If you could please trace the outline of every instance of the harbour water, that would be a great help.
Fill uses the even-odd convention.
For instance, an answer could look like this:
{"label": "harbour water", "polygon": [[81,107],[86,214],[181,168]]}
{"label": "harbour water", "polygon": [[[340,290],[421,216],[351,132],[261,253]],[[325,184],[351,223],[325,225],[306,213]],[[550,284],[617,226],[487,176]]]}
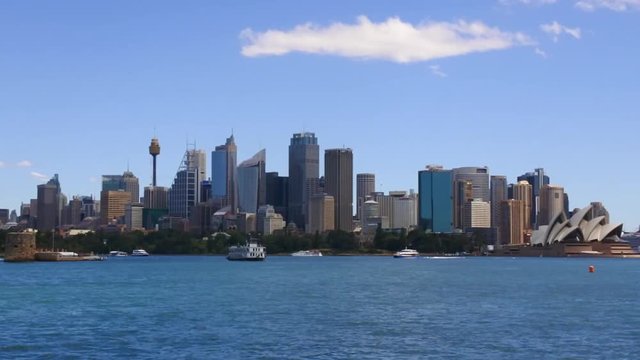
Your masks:
{"label": "harbour water", "polygon": [[[633,359],[640,354],[640,260],[540,258],[395,259],[388,257],[269,257],[262,263],[229,262],[222,257],[153,256],[146,258],[112,258],[104,262],[0,264],[0,358],[98,358],[353,359],[429,358],[512,359],[574,358]],[[596,273],[588,273],[588,265],[595,265]]]}

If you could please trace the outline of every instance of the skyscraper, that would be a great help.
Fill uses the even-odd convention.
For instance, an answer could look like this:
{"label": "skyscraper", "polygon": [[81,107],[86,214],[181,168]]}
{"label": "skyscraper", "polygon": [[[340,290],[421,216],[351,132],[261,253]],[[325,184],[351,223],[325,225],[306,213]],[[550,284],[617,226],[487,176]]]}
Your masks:
{"label": "skyscraper", "polygon": [[237,211],[237,190],[236,186],[237,162],[237,147],[234,140],[234,136],[232,134],[226,141],[224,145],[217,146],[212,153],[212,198],[217,207],[222,207],[229,206],[233,214]]}
{"label": "skyscraper", "polygon": [[453,194],[452,192],[453,174],[451,170],[443,170],[442,167],[430,166],[425,170],[419,171],[418,178],[418,183],[419,187],[418,194],[419,198],[418,207],[418,217],[419,224],[424,230],[428,230],[439,233],[451,233],[453,230]]}
{"label": "skyscraper", "polygon": [[370,195],[375,192],[375,174],[371,173],[361,173],[356,175],[356,200],[357,198],[356,210],[357,218],[362,221],[361,210],[362,204],[366,201],[366,197]]}
{"label": "skyscraper", "polygon": [[314,133],[305,132],[293,134],[289,147],[289,184],[288,198],[289,202],[288,221],[296,224],[298,228],[304,229],[305,223],[305,215],[307,211],[308,203],[308,195],[306,192],[306,187],[309,179],[319,179],[319,148],[317,140]]}
{"label": "skyscraper", "polygon": [[526,180],[532,187],[532,198],[530,203],[532,208],[530,221],[532,228],[537,229],[539,225],[538,217],[540,212],[540,196],[543,185],[548,185],[550,181],[549,177],[544,174],[544,168],[536,168],[533,172],[529,172],[517,177],[518,181]]}
{"label": "skyscraper", "polygon": [[332,196],[324,194],[315,194],[310,197],[309,214],[309,227],[305,230],[309,233],[321,233],[335,229],[335,208],[334,199]]}
{"label": "skyscraper", "polygon": [[353,229],[353,154],[351,149],[347,148],[339,149],[327,149],[325,152],[325,190],[328,195],[333,196],[335,203],[335,228],[341,230],[351,232]]}
{"label": "skyscraper", "polygon": [[122,180],[122,190],[131,193],[131,203],[140,203],[139,189],[140,191],[139,183],[139,179],[131,172],[127,170],[127,171],[123,173]]}
{"label": "skyscraper", "polygon": [[524,230],[531,230],[532,228],[531,218],[532,206],[532,187],[526,180],[522,180],[513,186],[513,199],[521,201],[522,209],[522,215],[524,218],[522,225]]}
{"label": "skyscraper", "polygon": [[486,202],[490,202],[489,173],[489,169],[486,167],[463,167],[452,169],[453,173],[454,181],[458,181],[462,180],[471,181],[472,185],[472,199],[481,199]]}
{"label": "skyscraper", "polygon": [[126,207],[130,204],[131,194],[122,190],[114,191],[107,190],[101,192],[100,206],[101,210],[100,209],[101,222],[104,226],[113,221],[120,222],[120,223],[124,222],[124,218]]}
{"label": "skyscraper", "polygon": [[270,172],[265,174],[266,184],[266,204],[273,205],[275,212],[281,214],[286,221],[288,221],[288,214],[287,210],[288,204],[288,182],[289,178],[285,176],[281,176],[276,172]]}
{"label": "skyscraper", "polygon": [[466,203],[464,207],[464,218],[463,227],[465,231],[472,229],[485,228],[490,228],[491,221],[490,210],[490,204],[480,199],[474,199]]}
{"label": "skyscraper", "polygon": [[523,223],[525,217],[522,213],[523,206],[521,200],[512,200],[505,200],[500,202],[500,223],[499,227],[500,231],[499,240],[500,238],[500,244],[507,245],[518,245],[523,243],[524,228]]}
{"label": "skyscraper", "polygon": [[238,198],[239,211],[247,213],[256,213],[259,207],[266,204],[266,181],[265,176],[266,150],[263,149],[250,158],[239,165],[237,170]]}
{"label": "skyscraper", "polygon": [[462,179],[464,180],[454,180],[453,189],[454,190],[453,197],[453,208],[454,212],[453,219],[453,225],[455,229],[464,230],[464,213],[465,205],[473,199],[473,185],[471,181]]}
{"label": "skyscraper", "polygon": [[200,166],[206,166],[206,155],[202,150],[187,150],[180,165],[168,194],[168,199],[169,215],[175,217],[186,219],[190,218],[192,207],[196,205],[200,198],[200,188],[201,176],[206,176],[206,171],[202,170]]}
{"label": "skyscraper", "polygon": [[58,174],[56,174],[45,184],[38,185],[37,190],[37,229],[40,231],[50,231],[60,224],[61,208],[60,210],[61,200],[61,189]]}
{"label": "skyscraper", "polygon": [[540,199],[540,211],[538,220],[539,226],[548,225],[557,214],[564,212],[565,205],[564,188],[560,186],[552,185],[544,185],[541,190]]}
{"label": "skyscraper", "polygon": [[[490,191],[491,203],[490,201],[491,215],[491,228],[495,230],[493,230],[491,235],[499,238],[500,234],[499,228],[500,226],[500,202],[508,199],[508,187],[507,180],[505,176],[490,176],[490,185],[491,183]],[[493,239],[494,244],[496,241],[496,239]],[[497,241],[499,244],[499,239]]]}

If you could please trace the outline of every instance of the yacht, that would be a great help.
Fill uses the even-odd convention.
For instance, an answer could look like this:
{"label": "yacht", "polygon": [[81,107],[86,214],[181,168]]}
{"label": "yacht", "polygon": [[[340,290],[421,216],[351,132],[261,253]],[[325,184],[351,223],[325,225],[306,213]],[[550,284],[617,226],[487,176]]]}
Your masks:
{"label": "yacht", "polygon": [[122,257],[127,256],[129,255],[125,252],[121,251],[110,251],[108,256],[113,257]]}
{"label": "yacht", "polygon": [[291,256],[300,256],[304,257],[319,256],[323,256],[321,252],[318,250],[300,250],[302,251],[298,251],[291,254]]}
{"label": "yacht", "polygon": [[131,256],[149,256],[149,253],[147,252],[143,249],[136,249],[132,251]]}
{"label": "yacht", "polygon": [[396,258],[417,258],[419,255],[418,251],[417,251],[413,249],[404,248],[406,249],[397,252],[393,255],[395,259]]}
{"label": "yacht", "polygon": [[259,244],[258,240],[254,239],[250,239],[245,245],[241,245],[233,246],[229,247],[227,259],[231,261],[263,261],[266,257],[266,247]]}

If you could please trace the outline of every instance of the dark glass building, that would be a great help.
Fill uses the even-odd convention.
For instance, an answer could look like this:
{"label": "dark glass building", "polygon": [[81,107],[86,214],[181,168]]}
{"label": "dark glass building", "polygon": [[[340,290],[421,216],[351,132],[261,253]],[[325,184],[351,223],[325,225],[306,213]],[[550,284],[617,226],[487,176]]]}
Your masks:
{"label": "dark glass building", "polygon": [[428,167],[427,170],[419,171],[419,191],[418,216],[419,224],[424,230],[428,230],[439,233],[451,233],[453,230],[453,175],[451,170],[444,170],[440,167]]}
{"label": "dark glass building", "polygon": [[305,132],[294,134],[290,141],[289,154],[288,211],[288,221],[295,223],[299,229],[304,229],[309,195],[306,192],[307,179],[319,179],[319,148],[317,140],[314,133]]}

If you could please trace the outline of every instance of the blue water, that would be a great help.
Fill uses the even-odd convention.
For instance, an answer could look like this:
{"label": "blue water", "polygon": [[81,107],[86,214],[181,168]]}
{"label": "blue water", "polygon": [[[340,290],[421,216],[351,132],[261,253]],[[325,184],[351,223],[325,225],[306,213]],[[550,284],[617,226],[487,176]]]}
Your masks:
{"label": "blue water", "polygon": [[[636,359],[640,357],[640,260],[612,259],[474,258],[441,260],[425,259],[395,259],[388,257],[330,257],[314,258],[270,257],[263,263],[228,262],[222,257],[153,257],[145,258],[113,258],[103,262],[11,264],[0,262],[0,358],[124,358],[327,359],[420,359],[424,358],[515,359],[565,358],[570,359]],[[594,264],[597,272],[588,274],[587,267]]]}

